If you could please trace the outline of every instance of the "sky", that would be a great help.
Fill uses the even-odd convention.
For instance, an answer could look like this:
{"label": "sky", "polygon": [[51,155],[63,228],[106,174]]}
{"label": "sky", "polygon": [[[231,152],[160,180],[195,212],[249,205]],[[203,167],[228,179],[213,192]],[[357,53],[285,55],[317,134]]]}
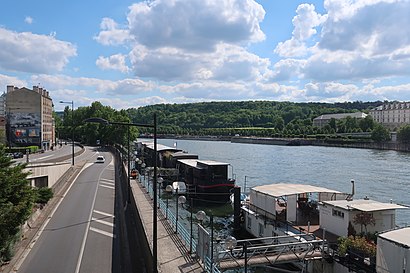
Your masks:
{"label": "sky", "polygon": [[66,106],[58,101],[74,101],[74,107],[89,106],[95,100],[119,110],[163,103],[187,103],[213,101],[267,100],[301,102],[333,102],[391,100],[410,101],[410,0],[326,0],[322,1],[276,0],[152,0],[148,1],[84,0],[57,1],[53,0],[5,0],[0,2],[0,91],[6,92],[6,85],[31,88],[35,84],[49,91],[57,112]]}

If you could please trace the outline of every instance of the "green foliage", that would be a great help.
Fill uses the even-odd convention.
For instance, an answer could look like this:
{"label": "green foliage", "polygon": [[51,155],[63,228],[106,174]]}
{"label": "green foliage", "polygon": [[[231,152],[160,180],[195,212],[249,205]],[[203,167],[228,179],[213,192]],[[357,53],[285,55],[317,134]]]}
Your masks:
{"label": "green foliage", "polygon": [[17,235],[18,234],[20,225],[26,221],[31,213],[34,201],[34,193],[27,179],[27,173],[24,172],[24,164],[13,165],[10,158],[5,155],[5,148],[2,144],[0,147],[0,259],[1,261],[9,259],[10,250]]}
{"label": "green foliage", "polygon": [[390,140],[390,134],[389,130],[382,126],[382,125],[378,123],[374,125],[374,128],[371,134],[371,137],[373,141],[378,142],[382,142]]}
{"label": "green foliage", "polygon": [[[189,134],[202,135],[207,134],[218,135],[218,129],[239,128],[243,128],[247,127],[252,128],[258,127],[274,129],[276,133],[280,132],[284,135],[315,134],[318,128],[313,128],[312,123],[313,118],[325,114],[353,112],[368,109],[377,106],[381,102],[367,103],[360,102],[331,104],[329,103],[299,103],[267,101],[241,101],[237,102],[210,102],[183,104],[163,104],[141,107],[137,109],[133,108],[126,110],[129,116],[133,122],[151,123],[154,111],[158,113],[159,134]],[[361,130],[361,123],[354,118],[344,120],[340,124],[340,132],[344,132]],[[259,130],[257,131],[247,131],[248,135],[257,136],[271,136],[269,135],[260,135],[264,131]],[[336,124],[334,124],[333,131],[336,132]],[[369,126],[363,125],[366,130]]]}
{"label": "green foliage", "polygon": [[376,256],[377,247],[376,246],[373,242],[369,241],[364,237],[358,236],[351,236],[347,237],[339,237],[338,240],[338,252],[339,256],[345,256],[348,251],[360,251],[364,253],[364,255],[369,256],[367,257],[372,257]]}
{"label": "green foliage", "polygon": [[53,196],[53,192],[51,188],[46,187],[43,187],[39,188],[34,188],[35,194],[35,203],[42,204],[46,204]]}
{"label": "green foliage", "polygon": [[410,143],[410,125],[407,125],[400,127],[397,133],[397,137],[400,142],[405,143]]}
{"label": "green foliage", "polygon": [[[122,110],[118,111],[108,106],[104,106],[99,102],[94,102],[88,107],[80,107],[72,112],[70,108],[66,107],[64,111],[63,119],[60,126],[57,133],[61,139],[71,139],[73,134],[73,127],[74,129],[74,140],[77,141],[92,145],[96,145],[98,139],[102,145],[118,143],[116,144],[127,145],[128,135],[128,130],[127,126],[121,125],[109,125],[94,123],[85,123],[84,120],[88,118],[97,117],[102,118],[109,121],[116,122],[130,123],[131,121],[126,111]],[[130,139],[132,140],[137,138],[138,134],[138,130],[135,126],[130,126]],[[152,117],[148,124],[153,124]]]}

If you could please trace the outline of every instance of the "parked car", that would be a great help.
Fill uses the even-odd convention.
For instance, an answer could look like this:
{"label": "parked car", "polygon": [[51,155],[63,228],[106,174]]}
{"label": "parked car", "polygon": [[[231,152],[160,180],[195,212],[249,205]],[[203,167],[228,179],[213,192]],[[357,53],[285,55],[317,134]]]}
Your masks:
{"label": "parked car", "polygon": [[15,152],[14,154],[13,152],[13,157],[16,158],[23,158],[23,153],[21,152]]}
{"label": "parked car", "polygon": [[97,156],[96,163],[104,163],[105,161],[105,160],[104,156],[100,155],[101,156]]}
{"label": "parked car", "polygon": [[6,156],[12,158],[14,158],[14,154],[12,153],[7,153]]}

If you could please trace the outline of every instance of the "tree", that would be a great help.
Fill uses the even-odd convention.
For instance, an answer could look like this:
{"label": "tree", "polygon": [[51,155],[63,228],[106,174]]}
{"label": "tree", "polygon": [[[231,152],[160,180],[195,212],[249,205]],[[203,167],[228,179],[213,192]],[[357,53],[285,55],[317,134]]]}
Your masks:
{"label": "tree", "polygon": [[377,122],[372,131],[371,134],[372,141],[373,140],[376,142],[382,142],[390,140],[390,132],[384,127],[380,124],[378,123]]}
{"label": "tree", "polygon": [[27,174],[24,170],[25,164],[20,164],[14,165],[12,161],[5,153],[5,147],[0,144],[0,262],[11,258],[11,251],[14,242],[19,231],[20,226],[26,221],[31,213],[34,201],[35,195],[27,179]]}
{"label": "tree", "polygon": [[406,125],[401,127],[400,128],[397,133],[397,137],[400,142],[406,143],[410,143],[410,125]]}
{"label": "tree", "polygon": [[372,214],[365,212],[360,212],[354,216],[353,221],[354,224],[360,224],[361,226],[361,233],[363,233],[363,226],[365,229],[366,234],[367,232],[367,227],[369,224],[374,225],[375,225],[375,220]]}

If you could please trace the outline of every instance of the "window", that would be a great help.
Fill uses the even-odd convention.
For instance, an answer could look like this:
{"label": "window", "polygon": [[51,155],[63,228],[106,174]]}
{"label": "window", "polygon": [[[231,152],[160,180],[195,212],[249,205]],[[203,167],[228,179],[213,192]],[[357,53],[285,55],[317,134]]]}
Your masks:
{"label": "window", "polygon": [[341,210],[332,209],[332,215],[335,216],[342,218],[344,218],[344,212],[340,211]]}
{"label": "window", "polygon": [[247,217],[247,228],[250,229],[251,229],[252,225],[251,217]]}
{"label": "window", "polygon": [[259,237],[263,237],[264,233],[264,225],[261,223],[259,223],[259,230],[258,231]]}

